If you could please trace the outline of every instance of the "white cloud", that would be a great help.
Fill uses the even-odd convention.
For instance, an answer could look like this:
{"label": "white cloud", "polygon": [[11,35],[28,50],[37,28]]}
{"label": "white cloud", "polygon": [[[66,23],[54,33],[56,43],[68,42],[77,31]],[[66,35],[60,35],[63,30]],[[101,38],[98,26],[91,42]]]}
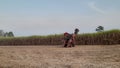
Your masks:
{"label": "white cloud", "polygon": [[95,2],[92,2],[88,3],[88,6],[92,9],[99,13],[104,14],[105,14],[107,13],[103,10],[97,7],[96,6]]}

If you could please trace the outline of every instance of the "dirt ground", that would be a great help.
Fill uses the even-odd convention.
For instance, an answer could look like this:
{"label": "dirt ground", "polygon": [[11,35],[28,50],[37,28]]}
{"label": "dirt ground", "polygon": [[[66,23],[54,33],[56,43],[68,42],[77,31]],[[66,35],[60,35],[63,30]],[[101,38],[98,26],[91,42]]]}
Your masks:
{"label": "dirt ground", "polygon": [[55,45],[57,46],[0,46],[0,68],[120,68],[120,45],[80,45],[75,47],[69,48],[63,48],[62,46],[58,45],[59,46]]}

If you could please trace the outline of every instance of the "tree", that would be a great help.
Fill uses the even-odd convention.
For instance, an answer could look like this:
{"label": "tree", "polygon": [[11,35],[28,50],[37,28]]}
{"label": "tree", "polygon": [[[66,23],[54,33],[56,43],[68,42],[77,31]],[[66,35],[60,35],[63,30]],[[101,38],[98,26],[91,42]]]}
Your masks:
{"label": "tree", "polygon": [[0,36],[4,36],[4,31],[2,30],[0,30]]}
{"label": "tree", "polygon": [[104,27],[102,26],[98,26],[96,29],[97,33],[98,32],[104,31]]}
{"label": "tree", "polygon": [[4,32],[4,37],[8,37],[8,32],[6,32],[5,34]]}
{"label": "tree", "polygon": [[3,37],[14,37],[14,36],[13,32],[5,32],[2,30],[0,30],[0,36]]}
{"label": "tree", "polygon": [[6,36],[10,37],[14,37],[14,36],[13,32],[10,32],[6,34],[8,35]]}

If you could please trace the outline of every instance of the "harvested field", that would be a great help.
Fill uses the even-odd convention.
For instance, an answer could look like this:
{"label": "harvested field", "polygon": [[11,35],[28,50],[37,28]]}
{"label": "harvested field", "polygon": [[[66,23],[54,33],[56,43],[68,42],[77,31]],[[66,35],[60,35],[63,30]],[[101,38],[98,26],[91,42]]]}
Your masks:
{"label": "harvested field", "polygon": [[64,48],[61,46],[0,46],[0,68],[120,68],[120,45],[81,45],[79,46],[78,46],[70,48]]}

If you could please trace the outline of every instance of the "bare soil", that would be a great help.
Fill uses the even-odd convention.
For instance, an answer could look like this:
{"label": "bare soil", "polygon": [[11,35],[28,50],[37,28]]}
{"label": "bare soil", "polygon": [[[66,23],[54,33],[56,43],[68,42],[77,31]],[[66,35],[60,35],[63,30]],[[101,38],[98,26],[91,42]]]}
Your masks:
{"label": "bare soil", "polygon": [[80,45],[75,47],[69,48],[65,48],[59,45],[57,47],[57,45],[55,46],[0,46],[0,68],[120,68],[120,45]]}

